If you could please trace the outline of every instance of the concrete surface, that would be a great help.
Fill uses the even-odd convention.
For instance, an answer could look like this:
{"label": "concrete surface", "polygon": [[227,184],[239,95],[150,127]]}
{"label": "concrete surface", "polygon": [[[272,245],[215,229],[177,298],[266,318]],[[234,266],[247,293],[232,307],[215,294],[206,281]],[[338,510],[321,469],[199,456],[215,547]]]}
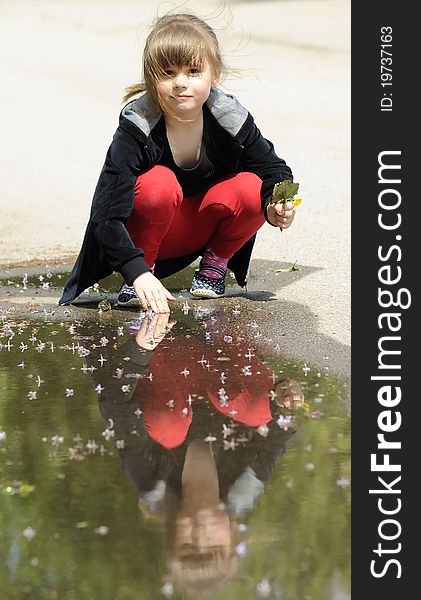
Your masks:
{"label": "concrete surface", "polygon": [[[267,224],[260,230],[252,260],[250,290],[268,290],[277,302],[262,303],[267,327],[280,335],[280,319],[289,332],[289,353],[321,363],[329,357],[333,370],[349,377],[350,343],[350,0],[231,1],[223,4],[209,0],[199,2],[191,1],[180,3],[181,10],[189,8],[206,19],[216,30],[229,65],[243,69],[241,77],[226,81],[223,88],[235,94],[252,113],[265,136],[274,142],[277,153],[291,165],[303,199],[292,227],[281,234]],[[153,17],[175,7],[176,3],[139,0],[53,0],[0,2],[1,77],[0,110],[3,143],[0,150],[1,179],[0,268],[6,275],[12,266],[58,261],[72,263],[79,249],[89,212],[93,191],[109,144],[116,127],[124,86],[137,81],[143,44]],[[300,271],[291,273],[274,273],[268,269],[288,266],[295,262]]]}

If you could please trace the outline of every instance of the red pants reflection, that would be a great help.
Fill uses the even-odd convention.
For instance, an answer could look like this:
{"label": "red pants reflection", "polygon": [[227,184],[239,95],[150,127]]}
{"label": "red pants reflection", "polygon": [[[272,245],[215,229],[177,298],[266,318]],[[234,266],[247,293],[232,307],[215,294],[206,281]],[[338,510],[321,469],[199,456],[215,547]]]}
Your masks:
{"label": "red pants reflection", "polygon": [[[227,417],[227,424],[231,420],[253,427],[268,423],[272,418],[270,407],[270,391],[273,386],[273,372],[260,359],[257,355],[250,354],[247,346],[243,347],[239,344],[229,344],[220,338],[220,344],[224,357],[229,358],[227,362],[218,360],[222,354],[212,355],[208,350],[209,362],[209,370],[204,364],[203,345],[196,343],[192,337],[186,345],[186,339],[179,337],[170,346],[162,345],[157,347],[151,358],[149,366],[152,377],[139,380],[134,393],[143,413],[146,430],[150,438],[166,448],[175,448],[184,442],[192,422],[195,404],[209,400],[216,410]],[[205,379],[200,374],[201,369],[206,371]]]}
{"label": "red pants reflection", "polygon": [[223,258],[231,258],[235,252],[241,248],[245,242],[253,236],[265,221],[261,205],[261,179],[253,173],[243,172],[218,180],[212,187],[193,196],[183,197],[183,192],[174,173],[167,167],[156,165],[138,177],[135,186],[134,208],[127,224],[128,231],[135,245],[143,249],[146,262],[152,266],[157,258],[162,260],[188,255],[208,245],[214,253]]}

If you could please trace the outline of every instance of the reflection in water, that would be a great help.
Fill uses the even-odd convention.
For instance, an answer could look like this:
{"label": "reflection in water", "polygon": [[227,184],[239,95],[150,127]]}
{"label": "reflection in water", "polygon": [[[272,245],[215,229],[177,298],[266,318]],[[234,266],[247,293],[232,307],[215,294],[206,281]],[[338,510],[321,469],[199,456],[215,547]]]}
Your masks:
{"label": "reflection in water", "polygon": [[94,349],[87,360],[88,368],[103,365],[92,371],[101,411],[109,435],[118,440],[117,448],[125,471],[137,491],[139,507],[146,519],[163,521],[166,531],[167,562],[171,581],[194,598],[200,592],[221,587],[238,572],[239,558],[247,554],[246,531],[238,519],[254,506],[272,472],[276,460],[285,450],[287,441],[293,436],[295,417],[304,407],[304,395],[297,381],[286,378],[277,381],[273,373],[245,341],[233,344],[229,336],[225,335],[221,314],[201,317],[201,324],[212,344],[206,347],[194,336],[173,335],[171,331],[176,322],[169,320],[169,315],[157,315],[126,323],[131,336],[121,348],[109,352],[101,346]]}
{"label": "reflection in water", "polygon": [[[36,598],[133,600],[163,597],[202,597],[201,591],[218,600],[260,597],[287,600],[336,600],[349,598],[349,416],[346,409],[346,386],[326,370],[289,360],[275,353],[252,320],[236,307],[226,313],[204,311],[203,305],[175,311],[177,323],[162,316],[130,321],[128,311],[48,311],[29,308],[24,314],[0,309],[0,597],[17,599]],[[116,462],[117,451],[124,469]]]}

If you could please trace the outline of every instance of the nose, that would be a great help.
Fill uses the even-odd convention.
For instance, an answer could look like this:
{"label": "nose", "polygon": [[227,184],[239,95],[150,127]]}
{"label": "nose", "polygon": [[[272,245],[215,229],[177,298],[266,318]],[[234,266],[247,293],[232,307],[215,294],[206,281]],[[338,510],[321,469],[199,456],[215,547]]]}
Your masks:
{"label": "nose", "polygon": [[211,542],[209,532],[206,527],[197,526],[192,533],[193,543],[196,549],[199,554],[204,552],[208,549]]}
{"label": "nose", "polygon": [[176,89],[177,88],[181,87],[186,88],[188,84],[188,79],[186,74],[182,72],[178,72],[175,76],[173,80],[173,85]]}

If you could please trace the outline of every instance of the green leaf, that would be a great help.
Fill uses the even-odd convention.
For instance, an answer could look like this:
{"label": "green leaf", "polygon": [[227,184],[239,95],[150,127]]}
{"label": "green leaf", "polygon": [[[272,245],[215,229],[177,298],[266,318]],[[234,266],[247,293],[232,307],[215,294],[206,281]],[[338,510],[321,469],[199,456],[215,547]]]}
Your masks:
{"label": "green leaf", "polygon": [[299,183],[294,183],[290,180],[285,180],[281,182],[276,184],[275,184],[273,189],[271,203],[281,202],[285,202],[293,199],[299,188]]}
{"label": "green leaf", "polygon": [[301,270],[294,265],[296,265],[296,261],[295,260],[294,264],[287,268],[280,268],[276,269],[272,268],[269,268],[269,271],[276,272],[290,272],[297,271]]}

